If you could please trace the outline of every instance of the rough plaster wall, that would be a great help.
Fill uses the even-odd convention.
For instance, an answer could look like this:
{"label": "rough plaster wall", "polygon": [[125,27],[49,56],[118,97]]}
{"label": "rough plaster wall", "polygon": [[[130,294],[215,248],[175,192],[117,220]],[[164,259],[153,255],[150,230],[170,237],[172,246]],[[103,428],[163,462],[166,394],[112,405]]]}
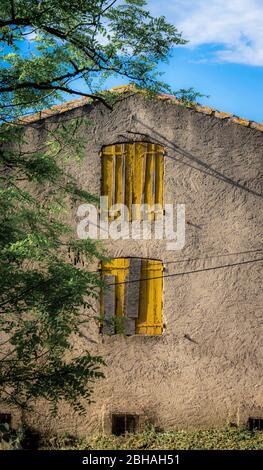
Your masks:
{"label": "rough plaster wall", "polygon": [[[56,419],[50,418],[42,404],[37,407],[36,414],[28,416],[28,422],[43,430],[62,431],[84,434],[89,431],[102,430],[110,412],[142,413],[158,426],[185,428],[223,425],[228,421],[243,423],[250,416],[263,416],[262,391],[262,350],[260,342],[262,333],[262,263],[251,264],[164,279],[164,334],[160,337],[104,337],[99,335],[96,323],[91,320],[86,336],[91,353],[103,355],[107,363],[106,378],[95,385],[94,394],[95,403],[87,407],[87,416],[80,417],[64,406]],[[156,142],[164,145],[166,152],[165,165],[164,198],[166,203],[186,203],[186,244],[182,251],[166,251],[166,241],[144,241],[136,240],[105,242],[110,257],[139,256],[176,262],[167,266],[165,274],[195,270],[239,262],[262,256],[251,253],[212,259],[178,263],[182,259],[252,250],[262,246],[262,167],[263,133],[166,102],[143,100],[139,95],[117,103],[112,113],[99,104],[93,110],[88,107],[66,113],[67,117],[87,112],[92,124],[83,130],[83,136],[87,139],[86,158],[81,166],[72,164],[71,171],[88,191],[99,194],[101,173],[99,153],[102,145],[137,140]],[[76,225],[75,213],[69,215],[69,222]],[[55,122],[57,118],[53,117],[48,122]]]}

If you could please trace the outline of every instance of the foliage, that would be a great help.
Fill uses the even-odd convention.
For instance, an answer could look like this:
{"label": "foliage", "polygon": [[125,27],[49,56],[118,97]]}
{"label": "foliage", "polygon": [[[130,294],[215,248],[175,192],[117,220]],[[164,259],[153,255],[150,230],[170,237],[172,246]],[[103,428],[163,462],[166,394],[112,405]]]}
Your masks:
{"label": "foliage", "polygon": [[12,429],[8,423],[0,423],[0,450],[14,450],[21,449],[23,445],[21,445],[24,439],[25,435],[25,431],[23,427],[20,428],[16,430]]}
{"label": "foliage", "polygon": [[[74,118],[60,121],[55,128],[45,121],[40,124],[44,138],[33,149],[29,144],[38,132],[38,124],[22,123],[17,117],[49,107],[67,94],[85,96],[94,101],[99,100],[110,110],[115,103],[99,90],[109,76],[122,76],[141,89],[146,88],[151,93],[170,90],[156,75],[156,65],[161,60],[166,60],[173,45],[185,44],[180,33],[162,17],[154,19],[145,8],[146,2],[139,0],[114,1],[102,0],[2,0],[0,7],[0,42],[1,60],[0,83],[0,158],[1,162],[0,213],[0,325],[2,332],[0,343],[0,400],[25,408],[40,397],[50,402],[54,411],[61,400],[67,400],[77,411],[84,411],[80,399],[91,400],[92,381],[103,376],[101,369],[103,358],[90,355],[86,342],[80,351],[74,347],[76,335],[81,336],[92,313],[92,301],[102,284],[96,273],[89,272],[90,261],[103,256],[101,248],[89,240],[77,241],[63,217],[79,201],[97,201],[68,174],[67,163],[70,159],[81,160],[85,146],[78,131],[83,123]],[[75,80],[84,80],[84,91],[77,90]],[[79,267],[76,260],[82,259],[85,269]]]}
{"label": "foliage", "polygon": [[181,104],[187,105],[194,106],[198,104],[197,99],[206,96],[207,98],[209,97],[208,95],[204,95],[199,92],[198,92],[191,87],[192,88],[186,89],[181,89],[176,92],[176,97],[183,103]]}
{"label": "foliage", "polygon": [[[37,445],[39,449],[50,450],[160,450],[227,450],[263,450],[263,431],[249,431],[245,428],[239,427],[227,427],[220,429],[205,429],[192,431],[180,430],[174,430],[158,432],[151,425],[142,432],[120,436],[93,434],[85,438],[80,438],[66,433],[58,435],[37,435]],[[36,439],[34,434],[28,429],[21,428],[16,431],[7,428],[0,430],[0,448],[19,448],[24,447],[26,442],[27,448],[35,448],[36,444]],[[29,436],[27,440],[25,438]]]}
{"label": "foliage", "polygon": [[[185,44],[178,30],[163,17],[153,18],[145,8],[146,2],[142,0],[125,0],[121,2],[109,0],[2,0],[0,8],[0,17],[2,65],[0,76],[0,93],[2,120],[19,115],[20,110],[42,109],[44,104],[47,108],[64,93],[85,96],[100,100],[107,104],[100,92],[102,85],[107,78],[114,76],[124,77],[131,83],[155,92],[172,90],[161,81],[156,71],[158,62],[167,60],[171,46]],[[81,78],[85,83],[84,91],[78,91],[74,81]]]}
{"label": "foliage", "polygon": [[157,450],[169,449],[184,450],[194,450],[207,449],[211,450],[234,449],[243,450],[247,449],[252,450],[263,449],[263,433],[259,431],[250,432],[244,428],[228,427],[224,429],[215,429],[188,431],[183,430],[173,431],[157,432],[152,428],[148,428],[144,432],[132,434],[128,434],[124,436],[113,436],[93,435],[85,439],[74,438],[68,435],[64,435],[44,438],[40,446],[45,449],[49,449],[102,450],[136,450],[140,449]]}
{"label": "foliage", "polygon": [[[79,200],[97,202],[96,198],[80,188],[74,180],[65,170],[65,158],[69,159],[68,152],[76,150],[80,159],[82,150],[73,140],[79,141],[77,128],[82,123],[59,124],[57,129],[53,129],[53,138],[46,139],[41,148],[29,150],[26,145],[26,130],[9,125],[3,126],[0,135],[2,142],[2,149],[0,153],[1,165],[4,170],[1,177],[2,183],[0,191],[0,257],[1,261],[0,274],[0,306],[1,310],[0,323],[2,334],[0,345],[0,385],[1,399],[21,407],[28,407],[29,399],[44,398],[51,402],[54,410],[61,399],[67,400],[79,411],[84,411],[78,398],[83,397],[89,402],[91,391],[91,384],[95,379],[103,376],[100,367],[103,363],[102,358],[90,356],[86,345],[81,355],[74,351],[73,335],[81,336],[83,330],[91,315],[91,299],[97,296],[101,282],[97,274],[78,267],[77,261],[81,259],[86,266],[94,258],[103,256],[97,244],[89,240],[75,240],[71,230],[63,221],[63,217],[72,202]],[[70,359],[64,354],[69,351],[73,354]]]}

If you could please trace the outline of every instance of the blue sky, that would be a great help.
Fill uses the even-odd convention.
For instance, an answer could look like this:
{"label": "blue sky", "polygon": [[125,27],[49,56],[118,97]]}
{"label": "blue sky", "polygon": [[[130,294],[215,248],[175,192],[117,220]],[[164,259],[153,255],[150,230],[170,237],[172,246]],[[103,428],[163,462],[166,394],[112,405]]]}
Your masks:
{"label": "blue sky", "polygon": [[249,65],[234,63],[219,63],[212,60],[202,63],[197,61],[202,57],[208,57],[211,52],[211,46],[207,45],[203,45],[193,49],[180,48],[174,51],[173,56],[165,72],[164,79],[176,89],[182,87],[194,87],[205,95],[209,95],[208,99],[201,99],[202,103],[224,111],[233,113],[242,117],[246,117],[253,120],[263,122],[263,67],[258,67]]}
{"label": "blue sky", "polygon": [[[170,84],[174,90],[181,88],[194,87],[202,93],[209,95],[209,99],[203,98],[201,102],[215,108],[257,121],[263,122],[263,0],[171,0],[167,2],[163,0],[148,0],[148,7],[152,14],[166,16],[178,29],[189,42],[186,46],[175,48],[172,52],[169,64],[160,64],[160,70],[164,72],[163,80]],[[109,86],[126,83],[120,80],[109,82]]]}
{"label": "blue sky", "polygon": [[[243,117],[263,123],[263,0],[148,0],[147,7],[154,16],[164,15],[182,34],[183,38],[189,40],[188,44],[174,48],[171,52],[171,56],[168,64],[160,64],[159,70],[165,73],[161,79],[168,83],[174,90],[193,87],[198,91],[210,97],[200,99],[201,103]],[[127,79],[122,80],[120,76],[118,79],[111,79],[107,81],[106,88],[127,83]],[[75,89],[83,90],[83,85],[79,79],[74,85]],[[65,96],[65,100],[73,98]]]}
{"label": "blue sky", "polygon": [[[148,9],[155,15],[165,15],[182,33],[184,38],[190,40],[186,46],[175,48],[172,53],[169,64],[160,65],[160,70],[164,72],[163,80],[167,82],[174,89],[193,87],[204,94],[209,95],[208,99],[202,98],[202,103],[216,108],[223,111],[231,112],[239,116],[263,122],[263,0],[169,0],[148,0]],[[108,86],[126,83],[120,79],[116,81],[110,81]]]}
{"label": "blue sky", "polygon": [[[192,49],[184,47],[175,49],[170,60],[168,65],[164,64],[159,67],[160,71],[164,72],[163,81],[172,86],[174,90],[193,87],[198,91],[210,97],[200,99],[200,103],[213,107],[222,111],[228,112],[256,121],[263,122],[263,67],[258,67],[235,63],[219,63],[213,60],[202,63],[198,62],[201,57],[207,57],[211,52],[212,47],[208,45],[204,45]],[[127,83],[127,79],[117,79],[107,81],[108,88]]]}

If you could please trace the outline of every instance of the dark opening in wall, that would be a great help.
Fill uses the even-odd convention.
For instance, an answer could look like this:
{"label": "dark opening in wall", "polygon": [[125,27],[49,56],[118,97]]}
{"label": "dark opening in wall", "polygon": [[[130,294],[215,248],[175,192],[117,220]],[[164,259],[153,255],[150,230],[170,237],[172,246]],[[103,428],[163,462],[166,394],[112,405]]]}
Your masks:
{"label": "dark opening in wall", "polygon": [[254,418],[250,417],[248,420],[248,429],[251,431],[256,430],[263,431],[263,419],[261,418]]}
{"label": "dark opening in wall", "polygon": [[118,436],[122,435],[126,433],[134,433],[136,430],[138,426],[138,416],[124,413],[122,414],[112,414],[112,434]]}
{"label": "dark opening in wall", "polygon": [[4,423],[11,425],[11,422],[12,418],[10,413],[0,413],[0,423],[2,424],[6,424]]}

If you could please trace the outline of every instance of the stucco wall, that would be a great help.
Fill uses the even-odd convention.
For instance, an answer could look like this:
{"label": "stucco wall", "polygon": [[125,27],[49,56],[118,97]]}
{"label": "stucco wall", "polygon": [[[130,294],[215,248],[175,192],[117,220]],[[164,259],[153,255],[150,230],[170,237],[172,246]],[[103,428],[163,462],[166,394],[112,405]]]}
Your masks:
{"label": "stucco wall", "polygon": [[[93,397],[96,403],[88,406],[86,416],[80,417],[66,407],[61,407],[58,418],[50,418],[42,405],[37,407],[35,414],[28,415],[28,422],[43,430],[64,431],[83,434],[90,431],[109,430],[109,412],[139,413],[150,419],[155,425],[165,428],[178,428],[218,426],[229,422],[244,423],[249,416],[263,416],[262,387],[262,262],[172,277],[164,277],[163,310],[165,329],[161,337],[121,336],[100,336],[96,322],[91,320],[86,335],[90,352],[104,356],[107,364],[105,370],[106,378],[95,385]],[[262,246],[262,174],[263,134],[259,131],[167,102],[157,100],[145,101],[140,95],[119,101],[111,112],[102,105],[84,107],[47,120],[46,124],[72,115],[87,114],[90,122],[82,131],[86,141],[86,157],[81,166],[72,164],[71,171],[85,188],[95,194],[100,194],[101,172],[99,153],[103,145],[133,141],[147,141],[163,145],[166,151],[164,173],[164,202],[169,203],[184,203],[186,207],[186,244],[182,251],[166,251],[166,241],[123,240],[104,243],[111,257],[137,256],[161,259],[166,265],[165,274],[197,270],[261,258],[261,253],[250,253],[183,262],[179,260],[255,250]],[[41,122],[38,130],[30,130],[34,139],[41,138]],[[68,219],[76,226],[75,207]]]}

